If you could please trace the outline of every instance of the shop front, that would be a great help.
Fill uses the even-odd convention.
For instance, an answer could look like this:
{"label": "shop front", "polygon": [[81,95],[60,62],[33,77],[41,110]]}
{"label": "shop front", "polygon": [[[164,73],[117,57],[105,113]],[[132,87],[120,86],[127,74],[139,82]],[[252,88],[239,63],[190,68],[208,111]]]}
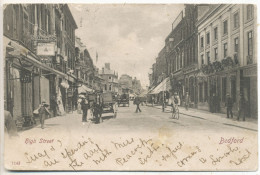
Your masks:
{"label": "shop front", "polygon": [[247,115],[245,116],[248,117],[257,118],[258,116],[258,103],[257,96],[258,98],[257,85],[257,64],[252,64],[254,65],[249,65],[242,68],[241,69],[241,92],[245,98],[246,110]]}
{"label": "shop front", "polygon": [[5,89],[4,97],[7,104],[6,110],[10,111],[16,121],[17,125],[29,126],[34,123],[33,115],[33,111],[38,108],[39,105],[43,99],[48,103],[50,103],[50,94],[52,94],[52,86],[55,86],[51,80],[51,77],[55,77],[59,72],[42,63],[40,58],[22,45],[15,41],[5,38],[5,49],[5,81],[4,85]]}

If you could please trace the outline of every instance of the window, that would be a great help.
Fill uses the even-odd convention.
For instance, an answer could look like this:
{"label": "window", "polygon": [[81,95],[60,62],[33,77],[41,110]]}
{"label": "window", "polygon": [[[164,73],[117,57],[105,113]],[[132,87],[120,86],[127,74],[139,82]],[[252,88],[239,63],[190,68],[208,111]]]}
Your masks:
{"label": "window", "polygon": [[210,62],[210,52],[207,52],[207,64],[211,63]]}
{"label": "window", "polygon": [[207,38],[207,45],[211,44],[210,43],[210,33],[207,33],[206,38],[207,36],[206,40]]}
{"label": "window", "polygon": [[238,48],[239,50],[239,45],[238,41],[239,43],[238,37],[234,39],[234,52],[238,53],[239,52]]}
{"label": "window", "polygon": [[214,29],[214,39],[217,40],[218,38],[218,28],[216,26]]}
{"label": "window", "polygon": [[238,28],[239,26],[239,14],[237,11],[234,15],[234,28]]}
{"label": "window", "polygon": [[227,43],[224,43],[223,47],[224,49],[224,58],[227,57],[227,52],[228,48],[227,47]]}
{"label": "window", "polygon": [[204,55],[202,53],[201,58],[201,64],[204,64]]}
{"label": "window", "polygon": [[235,63],[238,63],[239,62],[238,59],[239,45],[238,41],[239,43],[238,37],[234,39],[234,59]]}
{"label": "window", "polygon": [[226,19],[223,23],[223,35],[226,35],[228,32],[228,21]]}
{"label": "window", "polygon": [[104,88],[106,89],[104,90],[107,90],[107,86],[106,83]]}
{"label": "window", "polygon": [[253,55],[253,40],[252,36],[253,34],[251,30],[249,33],[248,31],[248,55],[251,56]]}
{"label": "window", "polygon": [[201,43],[201,48],[205,47],[204,46],[204,37],[201,37],[201,41],[200,45]]}
{"label": "window", "polygon": [[111,92],[112,88],[112,85],[109,85],[109,89]]}
{"label": "window", "polygon": [[253,5],[247,5],[247,20],[249,20],[253,18],[253,7],[254,9]]}
{"label": "window", "polygon": [[218,57],[218,48],[214,48],[214,57],[216,61]]}
{"label": "window", "polygon": [[111,76],[109,76],[109,80],[111,80]]}

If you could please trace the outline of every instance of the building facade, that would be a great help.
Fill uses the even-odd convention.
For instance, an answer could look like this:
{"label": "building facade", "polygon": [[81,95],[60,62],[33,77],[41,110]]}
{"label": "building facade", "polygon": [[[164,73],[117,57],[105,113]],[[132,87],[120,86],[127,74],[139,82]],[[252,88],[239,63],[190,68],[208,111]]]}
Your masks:
{"label": "building facade", "polygon": [[[198,41],[199,45],[198,50],[198,60],[200,71],[198,75],[198,84],[199,90],[198,94],[199,104],[199,108],[205,109],[205,107],[209,110],[215,112],[225,112],[225,107],[226,95],[229,93],[234,101],[234,109],[236,114],[240,98],[240,94],[244,95],[246,102],[248,111],[247,117],[257,117],[257,100],[256,96],[257,92],[257,66],[256,23],[256,8],[252,5],[233,5],[217,5],[209,6],[208,10],[197,20],[198,34]],[[217,96],[216,103],[214,108],[213,96]]]}
{"label": "building facade", "polygon": [[99,70],[99,74],[100,76],[103,80],[104,81],[103,92],[114,92],[118,93],[119,89],[118,88],[118,73],[117,73],[113,70],[110,69],[110,63],[105,63],[105,66],[101,69],[103,70]]}
{"label": "building facade", "polygon": [[[4,54],[5,60],[4,97],[7,104],[6,110],[10,111],[16,121],[23,120],[23,125],[30,125],[32,120],[33,110],[37,108],[43,100],[50,104],[50,109],[53,116],[64,113],[67,109],[68,103],[68,94],[67,89],[71,88],[68,82],[73,80],[74,58],[75,44],[73,38],[77,27],[67,5],[59,4],[60,5],[52,4],[10,4],[5,7],[3,24],[4,34]],[[65,27],[64,19],[71,23],[67,30],[63,30]],[[67,50],[65,44],[71,44]]]}

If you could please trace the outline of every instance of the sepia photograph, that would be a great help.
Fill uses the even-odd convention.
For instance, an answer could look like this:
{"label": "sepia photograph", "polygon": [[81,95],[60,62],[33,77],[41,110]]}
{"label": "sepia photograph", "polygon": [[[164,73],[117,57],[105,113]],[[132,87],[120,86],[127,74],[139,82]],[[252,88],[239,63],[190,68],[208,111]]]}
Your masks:
{"label": "sepia photograph", "polygon": [[3,84],[1,88],[3,110],[1,128],[4,133],[1,140],[3,160],[2,164],[6,173],[31,172],[100,172],[104,171],[125,172],[188,172],[249,171],[253,172],[258,170],[258,125],[257,34],[257,4],[186,3],[182,4],[168,3],[163,4],[153,3],[145,4],[123,3],[98,4],[94,3],[42,3],[7,3],[2,5],[2,31],[2,51],[1,77]]}

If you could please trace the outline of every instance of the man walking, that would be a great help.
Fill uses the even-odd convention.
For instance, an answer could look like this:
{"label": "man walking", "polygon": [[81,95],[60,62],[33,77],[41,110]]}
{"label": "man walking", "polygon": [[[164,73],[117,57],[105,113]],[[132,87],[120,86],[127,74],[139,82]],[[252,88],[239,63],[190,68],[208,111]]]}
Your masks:
{"label": "man walking", "polygon": [[186,92],[185,99],[184,98],[185,105],[185,109],[188,110],[190,102],[190,97],[188,93],[189,92]]}
{"label": "man walking", "polygon": [[88,100],[85,98],[83,98],[81,102],[81,108],[83,113],[82,116],[82,122],[87,122],[87,112],[89,108]]}
{"label": "man walking", "polygon": [[227,110],[227,118],[229,118],[229,114],[231,114],[231,118],[233,118],[233,114],[232,109],[233,105],[233,101],[229,94],[227,94],[226,102],[225,106],[226,104]]}
{"label": "man walking", "polygon": [[140,97],[136,97],[134,101],[134,105],[135,103],[137,105],[136,109],[136,113],[138,113],[138,111],[141,112],[141,110],[139,106],[141,102],[140,99]]}
{"label": "man walking", "polygon": [[43,100],[41,105],[40,106],[39,110],[39,114],[41,126],[42,129],[44,129],[44,125],[45,119],[46,119],[49,114],[50,116],[50,113],[48,109],[47,108],[49,105],[44,101],[46,100]]}

